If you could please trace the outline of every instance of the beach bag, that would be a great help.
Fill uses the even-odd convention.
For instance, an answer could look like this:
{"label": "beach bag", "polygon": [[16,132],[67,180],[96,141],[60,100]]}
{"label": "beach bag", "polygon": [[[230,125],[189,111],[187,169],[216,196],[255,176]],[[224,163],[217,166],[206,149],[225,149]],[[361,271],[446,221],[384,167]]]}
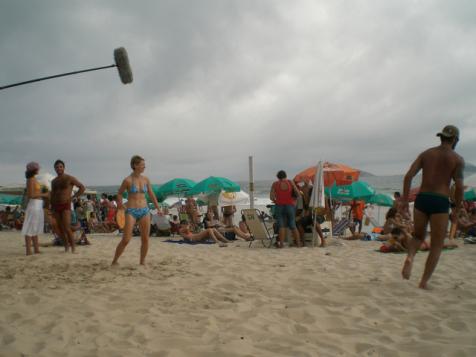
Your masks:
{"label": "beach bag", "polygon": [[369,225],[370,224],[370,220],[368,216],[365,217],[364,225]]}

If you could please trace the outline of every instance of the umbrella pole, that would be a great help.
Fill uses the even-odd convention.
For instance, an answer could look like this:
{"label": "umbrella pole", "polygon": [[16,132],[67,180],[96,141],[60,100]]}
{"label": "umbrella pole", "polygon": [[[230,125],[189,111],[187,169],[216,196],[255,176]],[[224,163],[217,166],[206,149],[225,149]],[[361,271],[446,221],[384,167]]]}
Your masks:
{"label": "umbrella pole", "polygon": [[[312,241],[313,249],[316,245],[317,236],[316,227],[316,220],[317,216],[315,208],[313,210],[313,220],[312,235],[313,233],[312,239]],[[322,242],[321,243],[322,245]]]}

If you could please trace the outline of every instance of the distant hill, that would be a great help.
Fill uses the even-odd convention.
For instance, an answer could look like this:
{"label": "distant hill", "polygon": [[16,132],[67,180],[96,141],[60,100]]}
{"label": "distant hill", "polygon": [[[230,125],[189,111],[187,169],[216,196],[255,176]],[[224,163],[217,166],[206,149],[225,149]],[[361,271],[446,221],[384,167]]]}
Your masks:
{"label": "distant hill", "polygon": [[[466,162],[465,165],[464,175],[465,177],[470,176],[476,174],[476,165]],[[375,175],[369,172],[363,171],[361,169],[360,173],[360,177],[377,177],[377,175]],[[391,176],[401,176],[399,175],[390,175]],[[384,175],[384,176],[388,176],[388,175]],[[402,176],[404,175],[402,174],[401,174]]]}
{"label": "distant hill", "polygon": [[469,176],[476,173],[476,165],[474,165],[470,163],[465,163],[465,172],[464,170],[465,176]]}
{"label": "distant hill", "polygon": [[360,173],[360,177],[372,177],[377,176],[373,174],[365,171],[363,171],[361,169]]}

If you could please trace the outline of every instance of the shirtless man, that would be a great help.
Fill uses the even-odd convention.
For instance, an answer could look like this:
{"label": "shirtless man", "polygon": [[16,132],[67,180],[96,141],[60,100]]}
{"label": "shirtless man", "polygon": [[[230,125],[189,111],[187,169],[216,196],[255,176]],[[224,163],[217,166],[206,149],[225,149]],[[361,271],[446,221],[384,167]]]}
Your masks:
{"label": "shirtless man", "polygon": [[[65,165],[63,161],[57,160],[54,164],[54,168],[58,176],[52,181],[51,202],[51,210],[58,225],[61,235],[64,240],[65,252],[68,252],[70,245],[71,247],[71,252],[75,254],[75,247],[74,236],[71,227],[71,202],[73,198],[79,198],[85,190],[85,186],[74,177],[64,173]],[[78,187],[79,189],[73,197],[72,192],[74,186]]]}
{"label": "shirtless man", "polygon": [[427,150],[420,154],[411,166],[404,179],[402,205],[404,209],[408,211],[408,198],[412,179],[421,169],[423,172],[421,189],[415,201],[414,212],[414,238],[409,242],[408,253],[402,269],[402,276],[405,280],[410,278],[414,258],[417,251],[425,239],[426,229],[429,221],[431,230],[431,246],[419,287],[425,289],[430,278],[438,262],[444,242],[448,226],[450,201],[449,201],[451,180],[453,179],[456,187],[455,194],[455,216],[456,218],[463,199],[463,179],[464,159],[453,151],[459,139],[459,130],[455,126],[449,125],[443,128],[442,132],[437,134],[441,140],[441,145]]}

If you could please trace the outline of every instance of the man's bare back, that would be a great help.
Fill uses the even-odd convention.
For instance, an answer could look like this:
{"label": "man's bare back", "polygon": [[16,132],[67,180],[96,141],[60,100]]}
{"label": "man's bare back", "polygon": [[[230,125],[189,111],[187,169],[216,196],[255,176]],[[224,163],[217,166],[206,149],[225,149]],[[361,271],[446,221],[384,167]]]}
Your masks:
{"label": "man's bare back", "polygon": [[451,180],[459,174],[458,170],[462,170],[464,167],[464,162],[462,157],[449,147],[441,146],[437,146],[429,149],[422,153],[416,161],[420,160],[422,172],[422,182],[420,190],[422,192],[427,192],[438,193],[447,196],[450,194],[450,190]]}

